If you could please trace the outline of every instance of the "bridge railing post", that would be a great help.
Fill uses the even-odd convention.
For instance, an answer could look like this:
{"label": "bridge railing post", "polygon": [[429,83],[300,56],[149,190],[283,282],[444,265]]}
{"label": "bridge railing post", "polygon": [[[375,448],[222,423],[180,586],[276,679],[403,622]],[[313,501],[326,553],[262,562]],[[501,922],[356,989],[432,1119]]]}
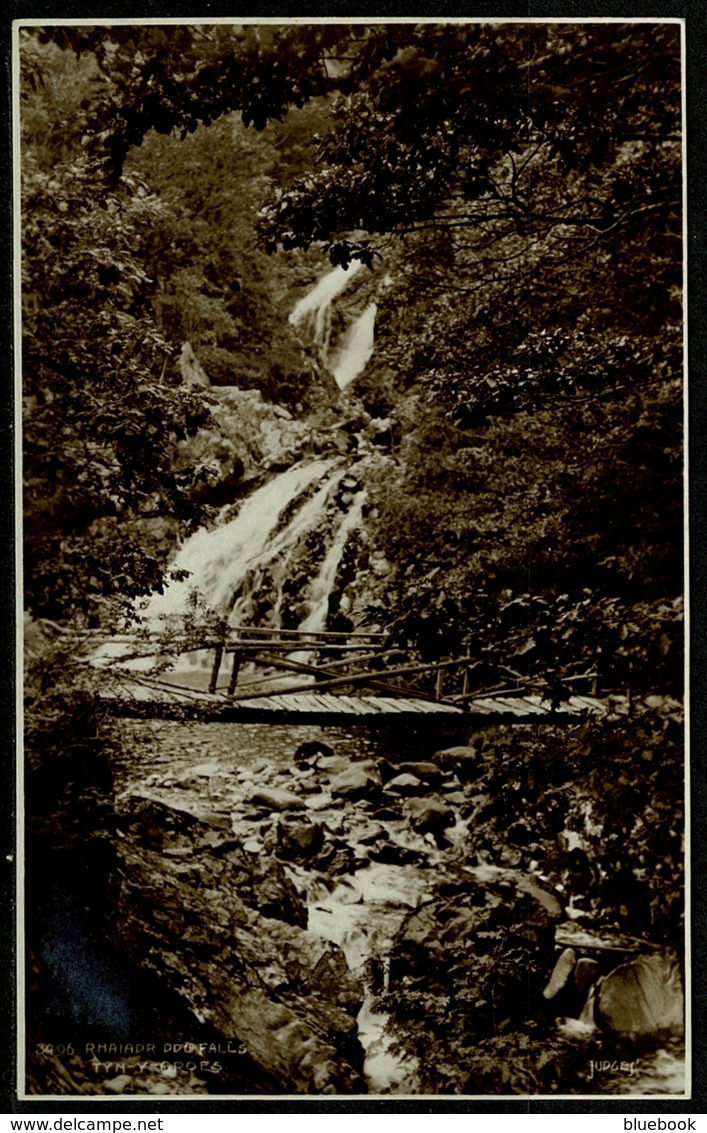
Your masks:
{"label": "bridge railing post", "polygon": [[443,694],[444,674],[444,670],[440,669],[437,672],[435,690],[435,699],[440,700]]}
{"label": "bridge railing post", "polygon": [[229,682],[228,691],[227,695],[231,698],[234,694],[236,689],[240,667],[242,662],[243,655],[238,650],[234,650],[233,655],[232,667]]}
{"label": "bridge railing post", "polygon": [[213,695],[216,691],[219,673],[224,651],[223,645],[219,645],[215,647],[215,653],[209,685],[209,693]]}

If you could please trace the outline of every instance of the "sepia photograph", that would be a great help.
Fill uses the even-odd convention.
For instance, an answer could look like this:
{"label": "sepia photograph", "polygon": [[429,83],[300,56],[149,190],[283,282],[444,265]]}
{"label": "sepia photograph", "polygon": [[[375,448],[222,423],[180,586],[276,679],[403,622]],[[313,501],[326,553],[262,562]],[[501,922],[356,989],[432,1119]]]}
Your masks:
{"label": "sepia photograph", "polygon": [[628,17],[578,19],[321,18],[15,21],[13,36],[18,341],[18,476],[23,484],[17,1098],[201,1103],[222,1099],[688,1099],[691,1095],[689,905],[685,723],[684,20]]}

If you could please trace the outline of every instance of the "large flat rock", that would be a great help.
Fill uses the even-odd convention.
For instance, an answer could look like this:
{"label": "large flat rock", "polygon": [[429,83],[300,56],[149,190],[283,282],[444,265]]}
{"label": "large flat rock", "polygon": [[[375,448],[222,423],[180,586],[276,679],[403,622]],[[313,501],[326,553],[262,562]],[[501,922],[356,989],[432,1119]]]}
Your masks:
{"label": "large flat rock", "polygon": [[596,1017],[601,1024],[618,1035],[631,1038],[664,1032],[681,1033],[684,1026],[684,999],[680,976],[676,962],[671,956],[657,954],[648,956],[640,956],[628,963],[620,965],[599,983],[596,1004]]}

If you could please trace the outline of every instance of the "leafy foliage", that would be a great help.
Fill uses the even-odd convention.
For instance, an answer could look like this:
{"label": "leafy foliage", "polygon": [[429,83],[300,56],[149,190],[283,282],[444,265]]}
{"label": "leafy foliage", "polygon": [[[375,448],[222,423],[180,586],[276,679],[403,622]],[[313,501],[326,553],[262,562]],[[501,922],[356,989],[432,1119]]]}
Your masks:
{"label": "leafy foliage", "polygon": [[305,26],[185,25],[173,26],[144,26],[46,27],[35,32],[40,43],[53,43],[78,55],[91,53],[106,81],[101,97],[83,105],[80,122],[87,148],[110,180],[121,176],[126,155],[153,130],[162,135],[178,134],[183,140],[201,124],[208,125],[234,110],[239,110],[244,124],[262,130],[270,119],[281,120],[290,107],[302,107],[306,101],[330,90],[337,82],[330,77],[324,61],[337,44],[359,34],[335,25]]}
{"label": "leafy foliage", "polygon": [[474,664],[470,691],[519,683],[557,694],[586,691],[679,691],[682,685],[682,539],[679,387],[668,383],[647,387],[616,399],[588,399],[570,412],[563,407],[491,421],[479,429],[455,429],[427,404],[422,425],[419,397],[412,394],[392,412],[398,468],[395,478],[384,472],[370,489],[376,506],[376,539],[389,560],[400,564],[395,585],[387,587],[376,612],[401,640],[419,647],[428,658],[467,653]]}
{"label": "leafy foliage", "polygon": [[[469,834],[460,854],[460,862],[523,870],[574,910],[582,925],[595,931],[619,930],[634,938],[645,936],[681,951],[683,943],[683,826],[682,715],[678,704],[657,700],[639,705],[632,716],[567,728],[488,727],[471,738],[480,755],[480,771],[469,785]],[[555,1027],[556,1008],[540,995],[552,964],[543,912],[528,899],[519,905],[509,880],[478,882],[461,869],[458,882],[443,885],[424,916],[416,913],[399,932],[391,958],[391,993],[386,999],[402,1049],[418,1057],[423,1090],[436,1093],[511,1093],[590,1092],[603,1086],[588,1083],[587,1044],[564,1038]],[[591,1058],[637,1058],[636,1045],[628,1056],[614,1036],[593,1036]]]}
{"label": "leafy foliage", "polygon": [[54,617],[74,611],[96,614],[101,599],[118,593],[130,596],[147,592],[160,584],[163,568],[141,548],[148,518],[160,513],[192,518],[187,499],[188,474],[177,478],[170,464],[174,444],[206,421],[209,411],[199,396],[164,379],[172,349],[154,325],[149,309],[151,282],[142,263],[142,237],[162,205],[135,182],[96,202],[90,173],[80,160],[47,172],[33,166],[29,155],[25,163],[23,290],[23,360],[25,405],[26,563],[27,598],[33,611]]}
{"label": "leafy foliage", "polygon": [[[679,944],[682,927],[682,730],[677,702],[682,687],[681,209],[679,28],[664,24],[396,24],[50,27],[23,31],[25,476],[27,489],[26,592],[31,611],[47,616],[109,622],[116,601],[159,590],[166,576],[156,534],[198,521],[200,500],[214,497],[174,449],[208,420],[205,399],[177,383],[174,349],[188,337],[216,383],[255,384],[273,399],[306,404],[311,373],[280,315],[292,290],[310,282],[321,251],[345,267],[354,257],[391,275],[379,294],[376,355],[359,389],[364,403],[391,419],[392,454],[369,484],[372,541],[398,569],[369,614],[427,657],[470,656],[470,691],[512,687],[538,690],[554,704],[572,692],[631,692],[627,716],[560,730],[497,729],[482,736],[484,758],[468,804],[472,830],[459,858],[537,871],[594,923]],[[395,1010],[403,1042],[420,1055],[428,1087],[436,1092],[534,1092],[576,1078],[576,1055],[552,1035],[538,995],[544,973],[525,917],[498,892],[482,909],[468,882],[435,902],[427,944],[397,957],[421,960],[420,978],[398,989]],[[64,656],[44,653],[27,685],[31,832],[40,851],[62,842],[52,807],[77,815],[77,845],[109,780],[96,757],[113,751],[115,731]],[[208,611],[196,604],[183,624],[204,624]]]}
{"label": "leafy foliage", "polygon": [[[337,263],[364,250],[370,260],[374,244],[342,238],[357,228],[371,234],[441,229],[476,241],[468,248],[478,271],[512,258],[492,248],[498,240],[516,239],[515,257],[542,243],[544,261],[566,255],[568,241],[579,241],[581,253],[606,232],[631,230],[646,215],[674,215],[680,204],[680,175],[668,146],[679,140],[680,102],[677,28],[668,26],[460,25],[395,25],[369,31],[365,43],[385,37],[386,48],[363,83],[334,106],[335,129],[323,138],[318,170],[279,195],[263,216],[265,238],[289,248],[323,241]],[[606,168],[616,169],[609,181],[604,181]]]}
{"label": "leafy foliage", "polygon": [[275,263],[255,244],[256,204],[283,165],[297,164],[312,129],[321,116],[315,111],[302,111],[304,121],[293,140],[274,128],[265,136],[248,132],[236,115],[227,115],[208,128],[200,127],[184,140],[152,134],[130,157],[126,167],[139,173],[168,207],[162,225],[152,228],[148,267],[159,288],[155,296],[155,314],[164,333],[177,342],[189,341],[213,385],[260,389],[269,400],[308,405],[315,395],[311,373],[292,328],[282,315],[290,282],[298,286],[302,265],[278,257]]}

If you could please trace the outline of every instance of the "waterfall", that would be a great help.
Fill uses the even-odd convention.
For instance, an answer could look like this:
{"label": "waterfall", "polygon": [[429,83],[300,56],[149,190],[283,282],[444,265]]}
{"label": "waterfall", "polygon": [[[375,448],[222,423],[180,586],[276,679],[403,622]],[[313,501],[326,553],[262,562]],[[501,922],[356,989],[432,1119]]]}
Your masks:
{"label": "waterfall", "polygon": [[300,630],[315,631],[324,629],[328,612],[328,601],[349,536],[360,523],[366,496],[366,492],[360,492],[356,496],[347,515],[341,523],[329,550],[321,565],[320,571],[310,590],[309,597],[312,606],[309,613],[300,626]]}
{"label": "waterfall", "polygon": [[414,1083],[418,1066],[417,1060],[396,1049],[389,1031],[389,1017],[383,1004],[388,991],[389,969],[386,959],[396,933],[411,909],[417,909],[429,890],[429,875],[416,867],[375,862],[357,870],[353,875],[341,878],[331,891],[315,893],[308,909],[308,930],[338,945],[344,953],[349,969],[359,975],[366,985],[369,981],[366,972],[368,962],[374,958],[381,958],[383,971],[383,1003],[376,1010],[373,992],[367,989],[357,1020],[359,1037],[365,1052],[364,1075],[375,1092],[396,1092]]}
{"label": "waterfall", "polygon": [[325,353],[328,349],[331,322],[330,318],[331,304],[344,290],[363,266],[360,261],[354,259],[346,270],[339,266],[328,272],[320,279],[313,289],[297,302],[289,317],[289,322],[296,327],[309,318],[312,324],[315,345]]}
{"label": "waterfall", "polygon": [[[367,493],[362,491],[357,494],[337,531],[330,547],[321,565],[318,575],[309,588],[307,598],[310,605],[309,613],[300,624],[299,628],[304,631],[316,632],[325,628],[329,609],[329,599],[349,536],[360,524]],[[310,664],[313,658],[311,650],[298,650],[290,655],[291,660]],[[299,682],[307,679],[299,677]]]}
{"label": "waterfall", "polygon": [[331,342],[332,322],[332,304],[350,283],[363,266],[360,261],[353,260],[348,269],[337,267],[325,274],[305,296],[297,302],[289,317],[290,324],[297,326],[307,323],[315,346],[323,363],[332,373],[340,389],[345,389],[363,370],[372,355],[374,347],[374,330],[377,307],[375,303],[370,303],[363,312],[334,343]]}
{"label": "waterfall", "polygon": [[[360,490],[343,510],[337,493],[349,470],[345,461],[337,456],[298,464],[274,477],[244,500],[236,517],[211,529],[201,529],[185,541],[172,562],[172,570],[187,573],[187,577],[171,581],[161,593],[152,594],[142,613],[155,628],[175,622],[199,601],[226,618],[231,626],[280,626],[286,609],[298,611],[301,630],[315,631],[325,628],[329,609],[329,600],[348,540],[361,522],[366,493]],[[179,674],[203,672],[213,660],[205,650],[183,654],[175,664]],[[94,655],[93,664],[103,665],[130,652],[129,647],[120,642],[107,642]],[[154,655],[125,661],[131,671],[150,672],[158,660]],[[310,661],[309,653],[293,653],[292,660]]]}
{"label": "waterfall", "polygon": [[377,306],[372,302],[341,337],[331,356],[330,367],[339,388],[343,390],[361,373],[372,356],[374,348],[374,331]]}
{"label": "waterfall", "polygon": [[[206,598],[210,606],[226,614],[242,615],[244,610],[237,593],[249,572],[263,568],[286,549],[294,546],[301,535],[316,524],[331,489],[345,473],[342,468],[333,482],[329,475],[337,462],[333,458],[297,465],[277,475],[245,500],[235,518],[221,526],[211,529],[202,528],[187,540],[177,554],[171,568],[190,572],[187,579],[172,582],[163,593],[154,595],[147,606],[146,615],[152,619],[184,612],[188,607],[191,593],[196,590]],[[278,531],[282,512],[317,481],[323,482],[315,494],[298,508],[290,520]]]}
{"label": "waterfall", "polygon": [[[275,476],[241,503],[237,516],[210,529],[201,529],[185,541],[171,564],[172,571],[181,574],[143,604],[142,612],[148,623],[179,626],[179,619],[193,610],[198,623],[201,615],[216,612],[233,626],[280,627],[287,612],[289,629],[298,617],[300,629],[312,632],[326,628],[330,598],[348,541],[362,520],[365,492],[360,492],[344,506],[335,496],[347,472],[347,460],[340,455],[299,463]],[[339,266],[326,273],[294,307],[289,321],[296,326],[308,321],[318,350],[342,390],[363,370],[373,351],[376,304],[371,302],[333,345],[331,341],[331,306],[363,268],[361,261],[353,261],[346,270]],[[99,665],[128,652],[117,642],[102,647],[93,659]],[[208,661],[204,652],[193,652],[179,659],[180,670],[204,667]],[[129,662],[131,669],[149,671],[155,659],[148,657]]]}

